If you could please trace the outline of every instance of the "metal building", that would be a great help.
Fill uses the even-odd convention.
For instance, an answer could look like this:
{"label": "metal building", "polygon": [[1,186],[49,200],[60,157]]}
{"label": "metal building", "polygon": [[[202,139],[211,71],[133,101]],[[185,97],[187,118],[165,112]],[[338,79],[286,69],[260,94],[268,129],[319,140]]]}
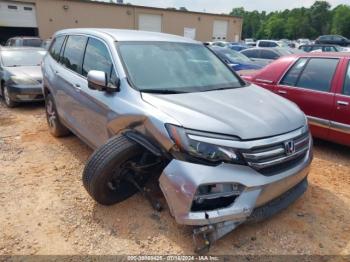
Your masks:
{"label": "metal building", "polygon": [[26,36],[38,35],[44,39],[51,37],[55,31],[66,28],[83,27],[102,27],[156,31],[180,35],[196,39],[202,41],[211,41],[215,40],[230,41],[236,41],[241,38],[242,24],[242,18],[224,15],[185,11],[172,8],[165,9],[116,3],[100,2],[84,0],[0,0],[0,42],[6,41],[9,37],[21,35],[28,35]]}

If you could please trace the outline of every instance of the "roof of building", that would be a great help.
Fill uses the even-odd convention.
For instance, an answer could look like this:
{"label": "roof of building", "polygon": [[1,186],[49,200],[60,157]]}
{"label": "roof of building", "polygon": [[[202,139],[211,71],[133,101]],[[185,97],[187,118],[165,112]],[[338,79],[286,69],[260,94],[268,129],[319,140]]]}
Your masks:
{"label": "roof of building", "polygon": [[68,29],[62,30],[57,32],[56,35],[65,34],[87,34],[96,35],[96,33],[100,35],[102,34],[113,38],[114,41],[157,41],[172,42],[195,43],[199,43],[199,42],[191,39],[175,35],[162,33],[145,31],[133,30],[120,29],[98,28],[76,28],[74,29]]}
{"label": "roof of building", "polygon": [[172,7],[167,8],[149,7],[151,6],[134,5],[129,3],[123,4],[116,3],[112,2],[105,2],[96,0],[90,1],[92,0],[69,0],[71,1],[88,3],[92,3],[106,5],[116,5],[122,7],[129,7],[134,8],[132,7],[150,9],[155,10],[168,11],[185,13],[194,14],[205,15],[209,15],[226,17],[242,19],[242,17],[238,16],[233,16],[226,14],[217,14],[213,13],[201,12],[185,10],[176,9]]}

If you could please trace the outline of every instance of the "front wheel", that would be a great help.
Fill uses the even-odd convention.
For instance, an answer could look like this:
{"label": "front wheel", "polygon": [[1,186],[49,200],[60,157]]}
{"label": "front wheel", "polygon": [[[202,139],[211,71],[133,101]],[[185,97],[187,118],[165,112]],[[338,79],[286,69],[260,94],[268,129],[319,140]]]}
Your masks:
{"label": "front wheel", "polygon": [[16,106],[17,104],[16,102],[11,99],[9,91],[7,86],[4,86],[3,89],[3,96],[5,104],[7,107],[12,108]]}
{"label": "front wheel", "polygon": [[138,191],[134,184],[129,180],[132,179],[141,187],[143,187],[150,175],[142,167],[151,167],[157,164],[157,158],[141,146],[121,135],[111,139],[105,144],[96,150],[90,158],[83,172],[83,183],[85,188],[94,200],[103,205],[111,205],[122,201],[132,196]]}

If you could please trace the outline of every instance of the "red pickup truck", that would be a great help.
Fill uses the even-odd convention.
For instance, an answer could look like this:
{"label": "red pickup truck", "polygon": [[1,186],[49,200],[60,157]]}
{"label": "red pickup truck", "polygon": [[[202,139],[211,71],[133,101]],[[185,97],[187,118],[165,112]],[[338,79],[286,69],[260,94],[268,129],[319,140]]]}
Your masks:
{"label": "red pickup truck", "polygon": [[304,112],[307,115],[313,136],[323,139],[350,146],[350,53],[311,53],[307,54],[301,54],[284,57],[270,64],[260,71],[252,72],[247,75],[243,75],[244,79],[269,90],[286,98],[296,103]]}

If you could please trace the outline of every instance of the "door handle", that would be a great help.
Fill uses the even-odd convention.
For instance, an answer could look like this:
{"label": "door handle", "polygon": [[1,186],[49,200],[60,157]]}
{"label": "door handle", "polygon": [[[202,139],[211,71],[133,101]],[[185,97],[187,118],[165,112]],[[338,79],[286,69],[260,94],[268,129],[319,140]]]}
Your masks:
{"label": "door handle", "polygon": [[343,106],[348,106],[349,104],[349,102],[343,101],[337,101],[337,104]]}
{"label": "door handle", "polygon": [[281,90],[276,91],[280,94],[287,94],[287,91]]}

